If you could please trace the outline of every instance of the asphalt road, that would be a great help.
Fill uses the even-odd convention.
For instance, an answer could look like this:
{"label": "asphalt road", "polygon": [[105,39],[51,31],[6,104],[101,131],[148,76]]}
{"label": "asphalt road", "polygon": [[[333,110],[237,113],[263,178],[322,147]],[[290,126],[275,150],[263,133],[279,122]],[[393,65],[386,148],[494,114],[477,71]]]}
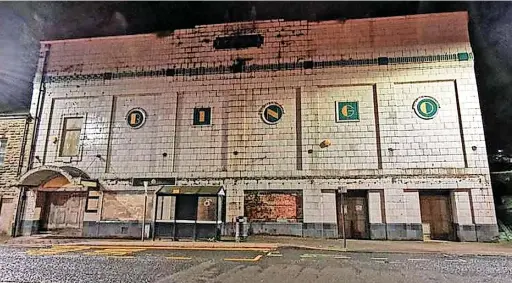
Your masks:
{"label": "asphalt road", "polygon": [[276,282],[281,283],[294,282],[415,282],[465,282],[512,282],[512,258],[481,256],[456,256],[420,254],[333,253],[306,250],[288,249],[274,251],[244,250],[185,250],[111,249],[92,247],[65,247],[33,249],[5,247],[0,247],[0,282],[138,282],[218,282],[227,283]]}

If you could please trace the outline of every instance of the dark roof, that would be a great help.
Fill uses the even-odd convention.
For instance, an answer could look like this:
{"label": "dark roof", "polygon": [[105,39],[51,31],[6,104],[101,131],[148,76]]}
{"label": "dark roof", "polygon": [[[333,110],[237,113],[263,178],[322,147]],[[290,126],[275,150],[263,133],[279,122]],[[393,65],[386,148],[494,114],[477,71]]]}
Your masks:
{"label": "dark roof", "polygon": [[31,110],[27,107],[24,107],[7,105],[2,103],[0,103],[0,116],[16,116],[25,115],[29,114],[29,110]]}

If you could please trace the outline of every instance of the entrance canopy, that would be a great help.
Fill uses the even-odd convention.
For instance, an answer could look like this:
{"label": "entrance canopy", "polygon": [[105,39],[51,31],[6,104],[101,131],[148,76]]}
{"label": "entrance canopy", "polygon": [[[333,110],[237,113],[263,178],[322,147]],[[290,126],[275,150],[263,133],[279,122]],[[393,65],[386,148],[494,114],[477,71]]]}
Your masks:
{"label": "entrance canopy", "polygon": [[79,182],[80,178],[88,178],[87,174],[78,168],[67,166],[60,167],[56,166],[50,166],[42,166],[31,170],[22,175],[18,184],[18,186],[33,187],[38,187],[44,184],[49,181],[58,177],[63,177],[67,179],[70,184],[80,185]]}
{"label": "entrance canopy", "polygon": [[165,185],[160,188],[156,193],[158,195],[166,195],[170,196],[175,195],[193,195],[214,196],[224,196],[225,194],[224,188],[221,186],[177,186]]}

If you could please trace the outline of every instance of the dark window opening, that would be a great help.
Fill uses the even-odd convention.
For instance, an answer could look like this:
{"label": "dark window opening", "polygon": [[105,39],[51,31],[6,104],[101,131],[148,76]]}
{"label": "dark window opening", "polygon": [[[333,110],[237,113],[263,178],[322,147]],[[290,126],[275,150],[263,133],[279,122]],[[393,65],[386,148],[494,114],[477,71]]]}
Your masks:
{"label": "dark window opening", "polygon": [[176,198],[176,211],[175,216],[177,220],[196,220],[198,202],[198,198],[197,195],[178,195]]}
{"label": "dark window opening", "polygon": [[0,139],[0,165],[3,165],[5,160],[6,149],[7,143],[7,139]]}
{"label": "dark window opening", "polygon": [[240,49],[254,47],[260,47],[264,42],[264,37],[259,34],[254,34],[252,35],[241,35],[233,36],[219,37],[215,39],[214,44],[214,49]]}

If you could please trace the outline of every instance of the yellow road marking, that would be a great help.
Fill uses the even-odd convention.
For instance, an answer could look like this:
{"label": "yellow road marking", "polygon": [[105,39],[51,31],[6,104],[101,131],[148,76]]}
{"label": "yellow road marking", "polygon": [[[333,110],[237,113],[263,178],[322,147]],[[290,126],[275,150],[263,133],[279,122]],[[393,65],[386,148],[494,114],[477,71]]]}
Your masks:
{"label": "yellow road marking", "polygon": [[170,256],[165,258],[168,258],[166,259],[177,260],[189,260],[193,258],[189,257],[184,257],[174,256]]}
{"label": "yellow road marking", "polygon": [[268,252],[266,255],[266,256],[271,257],[282,257],[283,255],[278,252]]}
{"label": "yellow road marking", "polygon": [[260,251],[266,253],[273,250],[277,250],[274,248],[255,248],[233,247],[174,247],[144,246],[131,246],[133,247],[126,246],[122,247],[113,245],[97,246],[92,245],[90,246],[85,246],[91,249],[133,249],[156,250],[193,250],[216,251]]}
{"label": "yellow road marking", "polygon": [[63,253],[81,251],[90,249],[90,247],[76,246],[75,247],[71,246],[54,246],[54,247],[47,249],[32,249],[27,251],[28,256],[29,255],[55,255]]}
{"label": "yellow road marking", "polygon": [[224,258],[225,261],[238,261],[251,262],[255,262],[260,260],[263,256],[264,255],[259,255],[254,258]]}
{"label": "yellow road marking", "polygon": [[337,254],[303,254],[299,256],[301,257],[299,258],[326,258],[343,259],[350,259],[350,257],[345,256]]}
{"label": "yellow road marking", "polygon": [[115,258],[120,259],[118,258],[124,259],[131,258],[129,259],[134,258],[136,257],[133,256],[107,256],[107,258]]}
{"label": "yellow road marking", "polygon": [[84,254],[91,255],[96,255],[115,256],[124,256],[137,252],[143,251],[146,249],[136,249],[118,248],[113,248],[109,249],[101,249],[94,251],[86,253]]}
{"label": "yellow road marking", "polygon": [[411,261],[427,261],[427,259],[419,258],[411,258],[407,260]]}

